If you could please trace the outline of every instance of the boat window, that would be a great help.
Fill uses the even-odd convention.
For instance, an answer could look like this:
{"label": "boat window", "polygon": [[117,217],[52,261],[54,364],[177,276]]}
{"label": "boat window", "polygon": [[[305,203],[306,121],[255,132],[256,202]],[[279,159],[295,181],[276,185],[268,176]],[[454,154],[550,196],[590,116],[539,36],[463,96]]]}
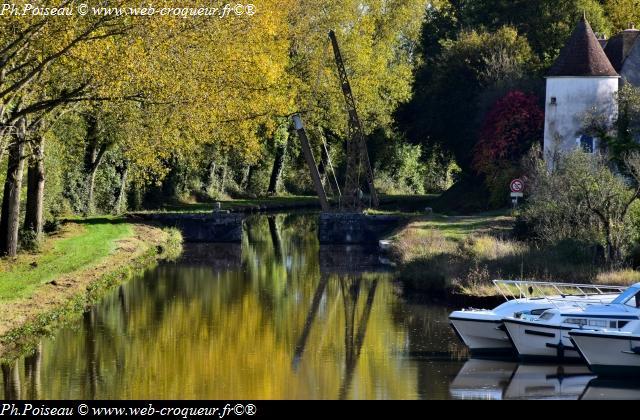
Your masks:
{"label": "boat window", "polygon": [[567,318],[564,323],[578,325],[582,326],[587,325],[588,321],[586,319],[574,318]]}
{"label": "boat window", "polygon": [[624,304],[635,307],[640,307],[638,304],[640,304],[640,296],[638,296],[640,289],[636,287],[630,287],[621,294],[614,300],[611,302],[614,304]]}
{"label": "boat window", "polygon": [[591,326],[605,328],[610,326],[610,321],[608,320],[589,320],[588,325]]}
{"label": "boat window", "polygon": [[618,328],[620,328],[620,329],[627,325],[630,322],[628,321],[618,321]]}
{"label": "boat window", "polygon": [[553,312],[544,312],[540,317],[541,320],[549,320],[553,318],[554,314]]}
{"label": "boat window", "polygon": [[544,312],[548,310],[548,308],[543,308],[541,309],[535,309],[530,311],[531,315],[540,315],[544,313]]}

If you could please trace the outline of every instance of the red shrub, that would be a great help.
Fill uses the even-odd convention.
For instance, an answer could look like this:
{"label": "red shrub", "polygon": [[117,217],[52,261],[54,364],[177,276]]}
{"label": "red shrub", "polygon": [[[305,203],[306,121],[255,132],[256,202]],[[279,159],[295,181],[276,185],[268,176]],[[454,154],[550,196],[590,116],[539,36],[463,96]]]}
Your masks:
{"label": "red shrub", "polygon": [[518,91],[511,91],[496,102],[488,113],[483,124],[478,141],[474,149],[473,166],[476,171],[489,177],[496,177],[495,171],[518,165],[521,158],[529,149],[533,143],[542,139],[544,123],[544,112],[538,105],[538,99],[534,96]]}

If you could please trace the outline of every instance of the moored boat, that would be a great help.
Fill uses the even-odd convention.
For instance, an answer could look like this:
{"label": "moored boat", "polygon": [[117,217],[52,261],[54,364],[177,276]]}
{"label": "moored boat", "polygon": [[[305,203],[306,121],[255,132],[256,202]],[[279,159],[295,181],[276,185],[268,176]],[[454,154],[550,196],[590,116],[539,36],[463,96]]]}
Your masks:
{"label": "moored boat", "polygon": [[503,322],[510,339],[515,347],[520,358],[526,360],[553,360],[576,361],[581,359],[580,353],[572,341],[569,332],[576,329],[619,331],[628,326],[632,326],[640,320],[640,308],[636,307],[636,298],[640,300],[640,283],[629,288],[613,299],[603,296],[603,300],[611,299],[609,303],[584,305],[578,303],[571,307],[562,307],[549,309],[536,318],[523,319],[519,317],[506,317]]}
{"label": "moored boat", "polygon": [[503,319],[508,318],[527,320],[536,319],[550,309],[561,309],[581,308],[594,304],[609,302],[615,298],[625,288],[616,286],[579,285],[562,283],[504,280],[493,280],[494,285],[506,301],[492,310],[480,309],[472,309],[455,311],[450,314],[449,319],[454,330],[458,336],[475,356],[488,356],[509,354],[515,352],[513,344],[505,329]]}
{"label": "moored boat", "polygon": [[626,294],[625,305],[630,313],[635,313],[635,318],[631,320],[623,327],[617,330],[605,328],[599,330],[575,329],[568,332],[570,339],[589,366],[591,370],[600,376],[629,377],[640,378],[640,283],[632,287],[637,289],[634,295],[630,293]]}

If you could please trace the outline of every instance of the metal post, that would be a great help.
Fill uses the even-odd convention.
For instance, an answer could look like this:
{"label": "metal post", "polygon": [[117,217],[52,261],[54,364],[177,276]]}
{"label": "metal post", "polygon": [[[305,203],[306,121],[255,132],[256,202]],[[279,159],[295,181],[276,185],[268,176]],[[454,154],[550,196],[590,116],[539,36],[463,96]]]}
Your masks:
{"label": "metal post", "polygon": [[312,152],[303,124],[302,120],[299,114],[293,116],[295,128],[300,139],[304,156],[310,171],[311,177],[323,211],[327,212],[330,211],[330,206],[324,189],[322,183],[315,159]]}

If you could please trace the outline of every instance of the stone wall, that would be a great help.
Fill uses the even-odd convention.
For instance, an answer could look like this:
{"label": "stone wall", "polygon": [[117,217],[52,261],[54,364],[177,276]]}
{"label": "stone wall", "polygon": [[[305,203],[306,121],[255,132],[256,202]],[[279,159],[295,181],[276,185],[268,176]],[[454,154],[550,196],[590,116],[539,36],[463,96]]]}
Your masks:
{"label": "stone wall", "polygon": [[181,231],[185,242],[223,242],[240,243],[242,239],[245,215],[241,214],[222,214],[156,214],[152,216],[152,220],[162,223],[163,225],[175,227]]}
{"label": "stone wall", "polygon": [[319,227],[318,236],[321,244],[377,244],[379,240],[385,238],[408,221],[406,218],[396,216],[380,215],[366,215],[359,213],[321,213],[319,217]]}

